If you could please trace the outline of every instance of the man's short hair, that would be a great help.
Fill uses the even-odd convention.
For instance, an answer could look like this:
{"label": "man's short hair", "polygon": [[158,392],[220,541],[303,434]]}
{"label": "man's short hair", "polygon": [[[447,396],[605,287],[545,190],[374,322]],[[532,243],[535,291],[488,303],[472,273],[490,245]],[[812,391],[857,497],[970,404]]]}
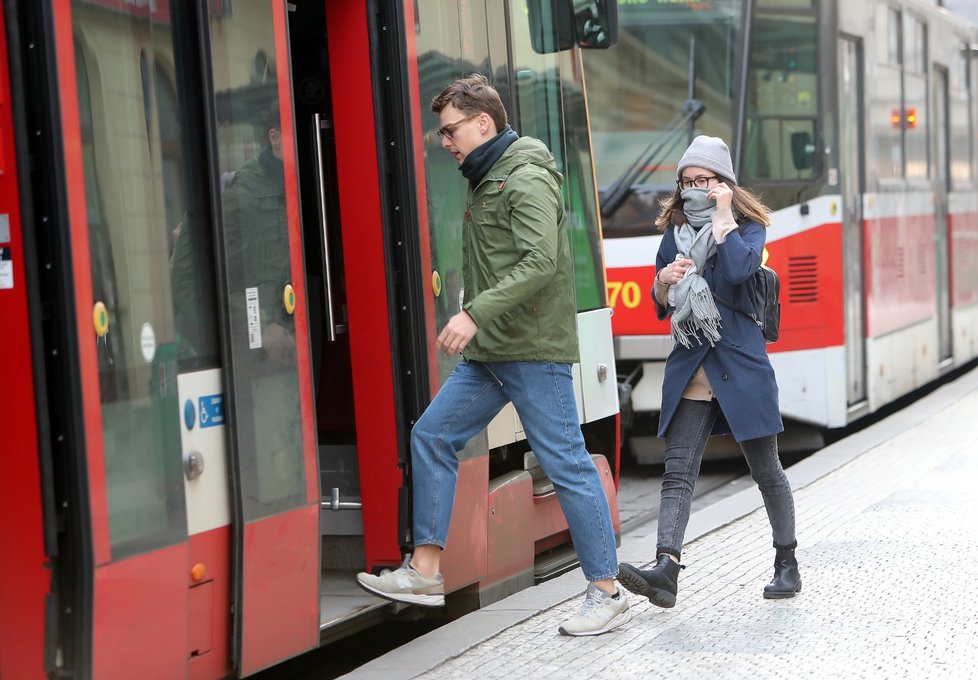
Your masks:
{"label": "man's short hair", "polygon": [[506,110],[496,89],[490,85],[487,78],[480,74],[473,74],[449,84],[443,91],[433,98],[431,105],[432,112],[439,113],[450,104],[465,115],[471,115],[486,112],[492,119],[498,132],[504,130],[508,120]]}

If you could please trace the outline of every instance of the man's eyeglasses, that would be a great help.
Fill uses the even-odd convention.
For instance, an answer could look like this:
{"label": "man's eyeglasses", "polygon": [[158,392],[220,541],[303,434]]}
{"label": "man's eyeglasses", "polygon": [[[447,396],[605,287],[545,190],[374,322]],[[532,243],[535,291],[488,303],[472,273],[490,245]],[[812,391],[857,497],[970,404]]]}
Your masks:
{"label": "man's eyeglasses", "polygon": [[684,190],[694,187],[701,189],[709,188],[711,180],[719,180],[719,176],[698,176],[692,179],[686,178],[677,179],[677,185],[683,190]]}
{"label": "man's eyeglasses", "polygon": [[476,113],[460,120],[446,125],[437,130],[437,134],[439,137],[447,139],[451,141],[458,127],[464,123],[481,115],[481,113]]}

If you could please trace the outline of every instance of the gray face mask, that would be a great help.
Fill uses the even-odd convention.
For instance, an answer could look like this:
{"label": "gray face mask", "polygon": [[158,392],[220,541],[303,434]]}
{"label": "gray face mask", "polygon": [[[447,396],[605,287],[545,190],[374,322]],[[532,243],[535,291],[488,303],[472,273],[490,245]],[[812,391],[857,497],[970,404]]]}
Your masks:
{"label": "gray face mask", "polygon": [[716,201],[706,197],[710,190],[692,187],[681,191],[681,197],[684,202],[683,208],[688,222],[694,229],[699,229],[709,222],[716,207]]}

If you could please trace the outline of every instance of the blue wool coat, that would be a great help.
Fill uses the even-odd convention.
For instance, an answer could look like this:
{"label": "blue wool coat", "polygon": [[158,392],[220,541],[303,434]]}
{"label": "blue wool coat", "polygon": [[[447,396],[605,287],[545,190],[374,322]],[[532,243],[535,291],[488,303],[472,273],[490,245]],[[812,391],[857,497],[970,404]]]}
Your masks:
{"label": "blue wool coat", "polygon": [[[784,429],[779,410],[778,389],[773,368],[767,355],[765,342],[760,328],[747,316],[717,303],[721,319],[721,337],[714,348],[700,336],[702,343],[686,349],[677,343],[667,358],[663,383],[659,436],[664,437],[690,379],[702,363],[722,412],[712,431],[713,435],[732,433],[738,442],[780,433]],[[754,285],[753,274],[760,264],[765,241],[765,227],[755,223],[746,223],[727,235],[723,243],[718,243],[716,254],[707,261],[703,275],[711,290],[721,297],[744,309],[751,309]],[[656,259],[657,272],[675,260],[677,249],[673,227],[668,227],[663,235]],[[673,307],[663,307],[653,295],[658,317],[662,321],[672,314]]]}

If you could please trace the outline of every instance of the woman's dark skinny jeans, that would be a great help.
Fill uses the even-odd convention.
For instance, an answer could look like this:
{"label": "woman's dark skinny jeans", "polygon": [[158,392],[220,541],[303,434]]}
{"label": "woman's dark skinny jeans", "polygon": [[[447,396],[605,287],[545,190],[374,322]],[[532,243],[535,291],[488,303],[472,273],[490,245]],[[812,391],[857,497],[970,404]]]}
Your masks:
{"label": "woman's dark skinny jeans", "polygon": [[[657,555],[668,553],[680,559],[685,532],[689,519],[694,485],[699,473],[705,447],[720,409],[716,400],[704,401],[682,399],[666,433],[665,465],[658,518]],[[777,435],[739,442],[753,478],[759,487],[771,526],[775,544],[786,546],[795,545],[795,516],[792,492],[778,456]]]}

